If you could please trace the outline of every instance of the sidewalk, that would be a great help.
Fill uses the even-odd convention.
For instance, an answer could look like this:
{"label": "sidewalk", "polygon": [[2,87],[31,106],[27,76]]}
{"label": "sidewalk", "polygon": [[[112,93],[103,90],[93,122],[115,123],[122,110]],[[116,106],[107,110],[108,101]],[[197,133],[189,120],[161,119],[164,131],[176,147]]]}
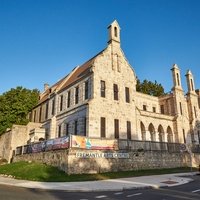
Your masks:
{"label": "sidewalk", "polygon": [[186,173],[170,174],[160,175],[146,176],[127,178],[113,179],[98,181],[75,182],[40,182],[20,180],[0,176],[0,184],[20,187],[31,188],[47,189],[52,190],[62,190],[74,192],[75,191],[120,191],[128,189],[134,189],[151,188],[168,187],[175,186],[187,183],[192,181],[192,179],[186,176],[196,175],[195,171],[194,173]]}

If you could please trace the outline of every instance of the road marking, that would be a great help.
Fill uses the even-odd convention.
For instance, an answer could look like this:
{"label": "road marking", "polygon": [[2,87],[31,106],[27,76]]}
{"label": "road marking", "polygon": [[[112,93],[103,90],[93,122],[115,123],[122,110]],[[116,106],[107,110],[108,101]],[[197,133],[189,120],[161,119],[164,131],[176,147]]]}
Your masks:
{"label": "road marking", "polygon": [[122,192],[116,192],[118,193],[114,193],[114,195],[120,195],[124,193]]}
{"label": "road marking", "polygon": [[192,193],[200,192],[200,189],[192,191]]}
{"label": "road marking", "polygon": [[135,194],[128,195],[125,197],[127,197],[130,198],[128,197],[138,196],[142,194],[143,193],[137,193]]}
{"label": "road marking", "polygon": [[96,196],[95,198],[99,199],[108,197],[106,195],[102,195],[100,196]]}

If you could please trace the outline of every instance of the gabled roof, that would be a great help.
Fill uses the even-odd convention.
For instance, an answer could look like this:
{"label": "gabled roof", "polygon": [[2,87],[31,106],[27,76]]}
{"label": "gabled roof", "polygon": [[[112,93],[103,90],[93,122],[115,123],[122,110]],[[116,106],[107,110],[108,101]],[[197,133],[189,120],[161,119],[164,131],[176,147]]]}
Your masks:
{"label": "gabled roof", "polygon": [[48,99],[50,94],[54,94],[52,93],[61,91],[66,88],[74,84],[75,83],[90,72],[90,68],[91,68],[97,56],[101,54],[104,50],[103,50],[86,62],[80,66],[75,68],[67,75],[59,81],[52,86],[50,87],[41,94],[40,97],[39,104],[40,104]]}

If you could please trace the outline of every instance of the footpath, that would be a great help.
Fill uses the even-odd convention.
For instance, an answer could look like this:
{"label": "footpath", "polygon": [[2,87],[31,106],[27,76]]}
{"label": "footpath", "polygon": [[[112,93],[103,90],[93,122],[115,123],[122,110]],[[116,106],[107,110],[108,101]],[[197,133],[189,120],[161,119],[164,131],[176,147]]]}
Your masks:
{"label": "footpath", "polygon": [[164,187],[170,187],[188,183],[194,180],[191,177],[197,174],[196,172],[191,172],[189,173],[168,174],[162,175],[144,176],[127,178],[113,179],[97,181],[74,182],[41,182],[21,180],[17,180],[12,178],[0,176],[0,184],[12,186],[38,189],[53,190],[61,190],[74,192],[79,191],[85,192],[94,191],[119,191],[131,189],[157,188]]}

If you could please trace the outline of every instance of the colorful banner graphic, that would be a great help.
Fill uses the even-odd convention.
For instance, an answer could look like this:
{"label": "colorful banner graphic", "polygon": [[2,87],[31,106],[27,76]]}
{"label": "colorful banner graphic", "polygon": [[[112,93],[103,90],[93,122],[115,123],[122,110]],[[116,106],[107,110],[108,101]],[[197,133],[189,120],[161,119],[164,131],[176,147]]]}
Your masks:
{"label": "colorful banner graphic", "polygon": [[117,140],[113,140],[103,139],[104,140],[93,138],[89,138],[81,136],[77,136],[73,135],[70,137],[72,137],[71,140],[72,140],[71,147],[85,149],[103,150],[118,150],[118,144]]}
{"label": "colorful banner graphic", "polygon": [[32,153],[36,153],[40,152],[45,151],[45,142],[39,142],[41,143],[36,143],[31,145],[31,150],[30,148],[31,152]]}
{"label": "colorful banner graphic", "polygon": [[64,136],[66,137],[57,138],[53,140],[53,144],[52,148],[53,150],[58,149],[62,149],[69,148],[69,137]]}

